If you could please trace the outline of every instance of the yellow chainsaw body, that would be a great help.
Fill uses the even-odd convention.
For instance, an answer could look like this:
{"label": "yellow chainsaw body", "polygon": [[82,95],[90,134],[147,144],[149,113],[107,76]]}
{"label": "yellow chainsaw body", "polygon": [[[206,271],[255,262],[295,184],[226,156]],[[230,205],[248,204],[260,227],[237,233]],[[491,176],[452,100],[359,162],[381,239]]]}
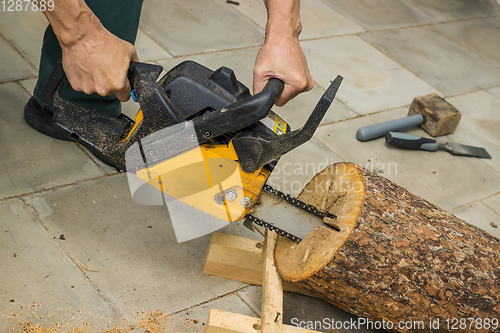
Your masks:
{"label": "yellow chainsaw body", "polygon": [[231,142],[227,144],[220,144],[206,143],[182,153],[174,157],[151,166],[137,170],[137,175],[141,180],[158,189],[168,195],[210,215],[229,222],[241,220],[248,212],[251,206],[256,200],[271,172],[263,167],[252,173],[247,173],[242,170]]}

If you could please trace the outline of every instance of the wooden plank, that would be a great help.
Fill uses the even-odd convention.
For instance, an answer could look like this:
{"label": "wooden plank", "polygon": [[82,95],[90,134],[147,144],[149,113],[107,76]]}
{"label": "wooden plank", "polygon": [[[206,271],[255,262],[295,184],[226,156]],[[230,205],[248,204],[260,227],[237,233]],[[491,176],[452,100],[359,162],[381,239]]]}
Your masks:
{"label": "wooden plank", "polygon": [[266,229],[266,235],[263,270],[263,280],[264,282],[262,291],[261,324],[261,333],[279,333],[282,331],[283,321],[283,295],[282,280],[276,268],[274,260],[274,252],[276,244],[277,236],[276,232]]}
{"label": "wooden plank", "polygon": [[[257,333],[260,328],[261,320],[258,318],[232,313],[221,310],[211,309],[210,312],[205,329],[205,333]],[[283,325],[281,333],[320,333],[316,331],[305,329],[301,329],[288,325]]]}
{"label": "wooden plank", "polygon": [[[244,237],[226,234],[219,232],[214,232],[206,255],[204,266],[203,273],[207,275],[220,277],[245,283],[262,286],[263,270],[263,242],[246,238]],[[306,290],[287,282],[283,282],[283,289],[287,291],[294,292],[309,296],[318,297]]]}

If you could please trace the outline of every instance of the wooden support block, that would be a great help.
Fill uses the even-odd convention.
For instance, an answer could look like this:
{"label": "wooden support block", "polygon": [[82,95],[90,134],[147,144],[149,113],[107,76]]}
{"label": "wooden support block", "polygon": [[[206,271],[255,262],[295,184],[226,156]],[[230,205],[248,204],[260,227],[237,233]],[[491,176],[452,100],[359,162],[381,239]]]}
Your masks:
{"label": "wooden support block", "polygon": [[438,95],[434,94],[418,97],[413,100],[407,115],[422,114],[424,118],[424,123],[419,126],[432,136],[439,136],[449,134],[455,131],[461,118],[461,112]]}
{"label": "wooden support block", "polygon": [[[263,276],[264,243],[258,241],[239,236],[231,235],[218,232],[214,232],[206,255],[203,273],[207,275],[220,277],[241,282],[262,286]],[[294,292],[309,296],[318,297],[304,289],[287,282],[283,282],[283,289],[287,291]]]}
{"label": "wooden support block", "polygon": [[[260,329],[261,321],[259,318],[252,317],[228,312],[220,310],[211,309],[204,333],[258,333]],[[320,333],[312,330],[298,328],[288,325],[283,325],[281,332],[284,333]]]}
{"label": "wooden support block", "polygon": [[260,333],[279,333],[282,331],[283,309],[283,294],[282,281],[276,268],[274,260],[274,252],[276,244],[277,236],[276,232],[266,229],[266,236],[263,269],[263,280],[264,282],[262,292],[261,325]]}

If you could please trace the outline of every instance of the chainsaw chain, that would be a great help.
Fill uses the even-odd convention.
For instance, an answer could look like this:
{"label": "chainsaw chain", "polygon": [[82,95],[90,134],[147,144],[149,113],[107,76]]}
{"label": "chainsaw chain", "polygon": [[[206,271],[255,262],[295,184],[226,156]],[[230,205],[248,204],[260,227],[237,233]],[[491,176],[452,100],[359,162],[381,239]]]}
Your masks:
{"label": "chainsaw chain", "polygon": [[[334,215],[322,212],[315,207],[311,205],[305,203],[291,196],[273,188],[266,184],[261,190],[272,195],[280,198],[288,203],[305,211],[321,218],[327,217],[334,218]],[[274,231],[279,235],[285,237],[294,241],[300,241],[301,239],[273,225],[272,223],[266,222],[249,214],[244,217],[248,220],[256,224],[266,228]]]}

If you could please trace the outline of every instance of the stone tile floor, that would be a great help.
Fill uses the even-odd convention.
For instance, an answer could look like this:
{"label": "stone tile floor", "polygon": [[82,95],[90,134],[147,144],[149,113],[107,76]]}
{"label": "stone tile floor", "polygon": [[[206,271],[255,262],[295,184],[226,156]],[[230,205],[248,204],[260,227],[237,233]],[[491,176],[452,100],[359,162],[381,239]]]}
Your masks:
{"label": "stone tile floor", "polygon": [[[48,327],[57,324],[63,333],[79,327],[86,332],[103,332],[113,327],[133,332],[202,332],[210,309],[216,308],[253,316],[260,315],[260,288],[201,274],[210,235],[177,245],[166,207],[137,205],[131,199],[125,175],[101,163],[76,143],[55,141],[36,132],[24,123],[22,110],[35,84],[45,19],[39,11],[10,12],[2,10],[0,17],[0,332],[18,332],[24,323],[30,322]],[[329,164],[344,160],[354,162],[378,172],[399,184],[500,238],[500,43],[500,18],[498,4],[492,0],[302,0],[303,33],[300,38],[316,85],[312,91],[275,110],[295,128],[301,126],[324,90],[338,73],[345,77],[338,96],[312,141],[283,157],[268,182],[295,196],[310,178]],[[241,0],[239,7],[220,0],[193,1],[149,0],[145,2],[137,44],[140,60],[157,62],[167,70],[183,60],[192,59],[214,69],[223,65],[232,68],[241,81],[251,87],[254,58],[264,37],[265,9],[261,0]],[[361,143],[354,138],[359,127],[404,116],[413,98],[433,92],[439,94],[463,112],[463,118],[455,133],[438,139],[485,147],[494,158],[487,160],[453,156],[444,152],[403,151],[387,147],[382,139]],[[351,316],[320,300],[287,293],[285,297],[285,321],[295,318],[310,320],[325,318],[347,319]],[[257,238],[238,222],[225,228],[225,232]],[[132,117],[137,109],[136,103],[127,102],[123,111]],[[406,132],[425,135],[422,130],[415,128]]]}

